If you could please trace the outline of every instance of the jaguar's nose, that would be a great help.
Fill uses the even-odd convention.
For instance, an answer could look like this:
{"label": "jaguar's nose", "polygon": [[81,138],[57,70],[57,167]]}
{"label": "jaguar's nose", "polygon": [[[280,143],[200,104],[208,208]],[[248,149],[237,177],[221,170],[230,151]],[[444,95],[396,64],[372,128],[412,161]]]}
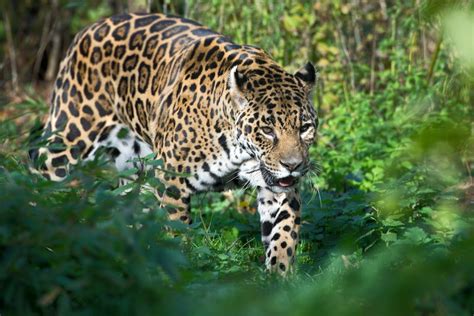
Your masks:
{"label": "jaguar's nose", "polygon": [[284,167],[289,171],[291,172],[296,170],[301,167],[303,163],[303,159],[293,159],[289,160],[280,160],[280,164]]}

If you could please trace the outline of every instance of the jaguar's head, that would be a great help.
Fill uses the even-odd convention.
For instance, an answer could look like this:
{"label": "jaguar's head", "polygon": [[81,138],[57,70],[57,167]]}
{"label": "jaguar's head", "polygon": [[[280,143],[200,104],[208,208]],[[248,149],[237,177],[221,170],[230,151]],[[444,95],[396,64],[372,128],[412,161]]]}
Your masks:
{"label": "jaguar's head", "polygon": [[294,74],[289,74],[273,63],[247,69],[235,66],[229,73],[229,87],[234,110],[233,115],[235,119],[235,136],[240,146],[252,157],[251,170],[247,170],[248,176],[244,177],[254,186],[264,186],[275,192],[285,192],[293,188],[299,180],[309,169],[309,147],[315,141],[318,122],[317,116],[311,101],[311,91],[316,81],[316,73],[312,64],[308,63],[301,69]]}

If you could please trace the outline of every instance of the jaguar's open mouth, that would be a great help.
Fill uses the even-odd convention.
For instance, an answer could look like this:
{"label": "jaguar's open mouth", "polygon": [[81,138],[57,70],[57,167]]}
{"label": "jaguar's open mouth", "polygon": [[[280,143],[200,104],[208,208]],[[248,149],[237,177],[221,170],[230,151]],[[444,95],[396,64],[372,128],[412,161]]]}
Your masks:
{"label": "jaguar's open mouth", "polygon": [[282,178],[278,178],[274,176],[271,172],[264,167],[261,167],[261,171],[265,182],[269,187],[272,187],[281,189],[285,191],[288,189],[292,188],[294,186],[298,183],[299,177],[289,176]]}
{"label": "jaguar's open mouth", "polygon": [[290,187],[294,185],[298,182],[298,178],[292,177],[293,176],[289,176],[287,177],[278,179],[277,178],[275,182],[280,186],[284,188]]}

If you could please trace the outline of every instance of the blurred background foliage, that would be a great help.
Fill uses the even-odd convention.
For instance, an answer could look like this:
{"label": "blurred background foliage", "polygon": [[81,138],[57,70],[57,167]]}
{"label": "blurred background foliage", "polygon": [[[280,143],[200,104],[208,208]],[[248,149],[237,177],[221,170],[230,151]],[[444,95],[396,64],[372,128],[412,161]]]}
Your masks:
{"label": "blurred background foliage", "polygon": [[[474,311],[474,123],[474,4],[466,0],[322,0],[318,1],[230,0],[133,1],[115,0],[22,0],[1,2],[0,31],[0,313],[7,315],[49,314],[89,314],[266,315],[472,315]],[[168,222],[153,197],[137,190],[143,181],[158,185],[146,174],[131,186],[132,192],[122,197],[116,186],[117,176],[102,159],[79,166],[65,183],[52,183],[28,173],[26,155],[29,130],[45,117],[51,87],[60,59],[77,31],[100,18],[131,10],[162,12],[189,17],[233,38],[237,43],[258,44],[291,72],[309,60],[319,67],[320,80],[313,97],[321,118],[319,143],[310,150],[318,171],[306,177],[303,187],[304,214],[302,238],[296,273],[286,281],[271,277],[263,272],[258,218],[253,204],[254,193],[206,194],[193,197],[193,228]],[[171,226],[175,234],[168,233],[164,226]]]}

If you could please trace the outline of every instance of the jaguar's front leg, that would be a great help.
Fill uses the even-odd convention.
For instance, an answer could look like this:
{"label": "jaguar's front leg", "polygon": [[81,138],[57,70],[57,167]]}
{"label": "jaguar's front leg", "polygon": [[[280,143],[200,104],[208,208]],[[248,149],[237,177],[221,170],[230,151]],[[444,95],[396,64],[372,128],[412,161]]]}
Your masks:
{"label": "jaguar's front leg", "polygon": [[162,205],[165,208],[169,215],[169,220],[179,220],[187,224],[192,224],[192,220],[189,208],[189,196],[182,196],[178,198],[173,194],[172,195],[168,192],[169,188],[167,188],[164,195],[161,197]]}
{"label": "jaguar's front leg", "polygon": [[292,268],[295,259],[295,254],[299,238],[300,222],[300,207],[301,203],[299,194],[296,190],[284,193],[275,193],[266,189],[260,189],[258,195],[258,211],[260,215],[262,240],[265,247],[265,264],[267,269],[273,272],[278,272],[284,275],[293,269]]}
{"label": "jaguar's front leg", "polygon": [[171,177],[163,181],[165,184],[165,190],[162,192],[156,192],[157,196],[161,203],[161,206],[166,209],[168,213],[171,220],[179,220],[187,224],[192,224],[192,220],[190,212],[190,197],[191,191],[185,186],[185,180],[178,177]]}

